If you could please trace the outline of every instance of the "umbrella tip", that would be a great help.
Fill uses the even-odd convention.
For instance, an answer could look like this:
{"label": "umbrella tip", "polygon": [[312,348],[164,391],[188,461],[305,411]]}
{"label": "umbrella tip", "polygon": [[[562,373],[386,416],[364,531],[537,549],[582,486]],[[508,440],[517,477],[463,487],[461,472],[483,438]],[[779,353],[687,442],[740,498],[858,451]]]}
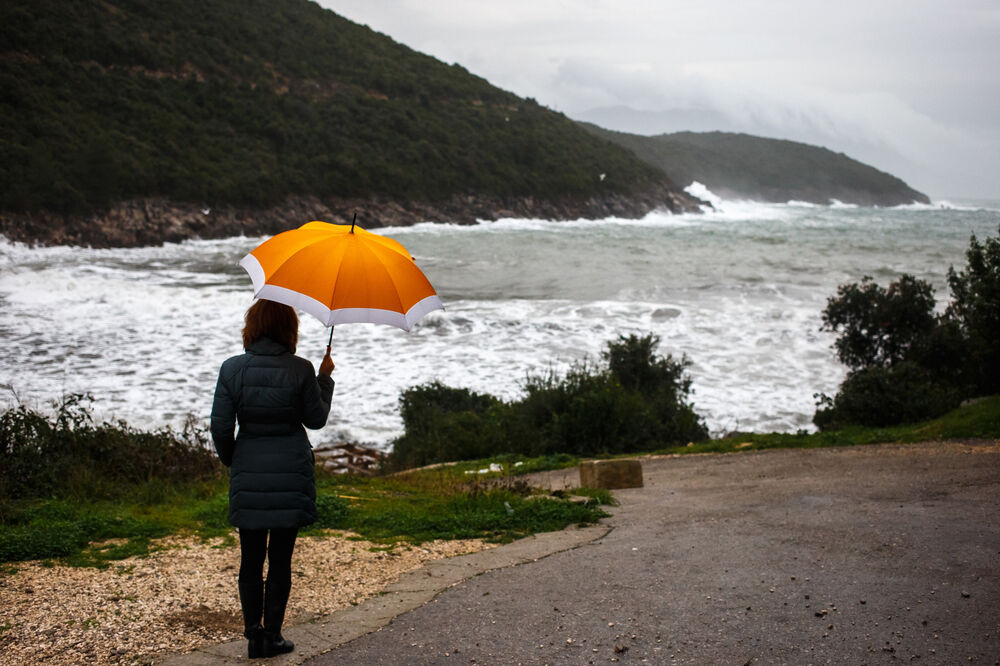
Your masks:
{"label": "umbrella tip", "polygon": [[357,213],[355,212],[353,216],[351,229],[349,233],[353,234],[357,217]]}

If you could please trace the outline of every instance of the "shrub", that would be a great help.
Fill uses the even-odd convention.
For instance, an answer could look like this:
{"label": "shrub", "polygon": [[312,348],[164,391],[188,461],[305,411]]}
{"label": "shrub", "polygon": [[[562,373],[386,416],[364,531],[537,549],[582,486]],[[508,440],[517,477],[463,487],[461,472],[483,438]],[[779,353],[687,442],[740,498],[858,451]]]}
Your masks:
{"label": "shrub", "polygon": [[981,244],[973,234],[966,255],[968,264],[964,271],[948,270],[952,299],[943,316],[934,316],[935,301],[931,285],[906,274],[883,290],[867,276],[859,283],[839,286],[837,296],[829,299],[823,314],[823,329],[839,333],[835,346],[839,359],[851,370],[833,398],[821,394],[813,422],[823,430],[851,424],[884,426],[933,418],[958,405],[964,397],[1000,392],[1000,240],[992,237]]}
{"label": "shrub", "polygon": [[418,466],[438,461],[488,457],[496,448],[496,443],[489,440],[485,433],[497,436],[497,428],[490,429],[487,424],[500,418],[496,412],[503,409],[503,404],[496,398],[464,389],[448,387],[438,382],[406,389],[400,397],[401,414],[405,429],[404,434],[395,441],[389,466],[396,469]]}
{"label": "shrub", "polygon": [[609,342],[602,357],[607,366],[596,367],[586,362],[574,366],[564,377],[549,374],[527,378],[523,399],[507,403],[493,397],[434,383],[409,389],[400,398],[405,433],[395,441],[387,466],[393,470],[445,461],[483,458],[508,453],[536,456],[561,454],[593,455],[652,450],[674,443],[706,438],[709,433],[689,402],[690,381],[685,375],[688,359],[675,360],[672,356],[660,357],[652,353],[660,339],[652,335],[641,337],[633,335]]}
{"label": "shrub", "polygon": [[936,324],[934,312],[935,301],[931,284],[905,274],[885,289],[874,283],[870,276],[865,276],[860,283],[841,285],[835,298],[830,298],[823,314],[823,329],[840,333],[835,345],[839,360],[853,370],[874,366],[886,367],[903,360],[914,346],[931,332]]}
{"label": "shrub", "polygon": [[1000,392],[1000,237],[986,239],[985,243],[980,243],[973,234],[966,254],[967,270],[956,272],[953,267],[949,269],[948,279],[952,297],[947,313],[961,330],[967,340],[969,379],[978,394],[992,394]]}
{"label": "shrub", "polygon": [[124,423],[94,425],[89,406],[92,397],[82,394],[73,394],[56,403],[53,417],[47,417],[21,405],[0,414],[0,494],[9,498],[61,496],[82,497],[89,499],[118,497],[131,491],[135,485],[157,479],[188,482],[217,477],[221,468],[202,431],[190,420],[179,433],[169,428],[149,432],[137,430]]}
{"label": "shrub", "polygon": [[814,423],[822,430],[838,429],[850,425],[881,427],[903,423],[910,423],[940,416],[958,406],[961,396],[957,388],[947,383],[936,381],[933,375],[917,364],[907,361],[889,367],[871,366],[851,372],[845,380],[834,398],[822,396],[820,408],[814,414]]}

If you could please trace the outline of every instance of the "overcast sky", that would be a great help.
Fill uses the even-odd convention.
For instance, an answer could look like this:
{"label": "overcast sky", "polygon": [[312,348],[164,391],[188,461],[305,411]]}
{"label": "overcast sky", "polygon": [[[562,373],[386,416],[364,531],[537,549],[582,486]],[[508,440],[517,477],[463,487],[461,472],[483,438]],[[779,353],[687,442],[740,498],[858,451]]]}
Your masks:
{"label": "overcast sky", "polygon": [[610,129],[645,134],[690,130],[738,131],[826,146],[898,176],[935,199],[976,197],[1000,199],[1000,0],[578,0],[320,0],[319,4],[447,63],[458,63],[500,87],[578,119],[589,120]]}

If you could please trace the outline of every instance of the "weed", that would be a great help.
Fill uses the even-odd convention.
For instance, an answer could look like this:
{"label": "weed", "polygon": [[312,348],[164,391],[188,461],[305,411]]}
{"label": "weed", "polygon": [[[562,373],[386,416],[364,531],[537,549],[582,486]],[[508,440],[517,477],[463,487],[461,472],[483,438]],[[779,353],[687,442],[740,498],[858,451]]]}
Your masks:
{"label": "weed", "polygon": [[573,490],[573,494],[582,497],[586,497],[590,498],[599,505],[606,506],[617,506],[618,502],[613,496],[609,490],[592,488],[581,487]]}

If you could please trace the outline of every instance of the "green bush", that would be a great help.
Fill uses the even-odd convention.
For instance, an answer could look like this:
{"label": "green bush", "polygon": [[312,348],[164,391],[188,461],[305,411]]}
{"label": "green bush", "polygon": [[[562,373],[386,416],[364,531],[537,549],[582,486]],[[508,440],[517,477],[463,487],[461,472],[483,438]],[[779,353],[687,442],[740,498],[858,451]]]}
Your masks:
{"label": "green bush", "polygon": [[120,497],[133,491],[136,485],[156,480],[189,482],[214,478],[220,474],[221,468],[213,451],[208,445],[205,434],[189,421],[181,432],[166,428],[151,432],[137,430],[124,423],[94,425],[89,406],[92,397],[74,393],[56,404],[54,416],[45,416],[22,405],[0,414],[0,496],[16,499],[30,497],[72,497],[92,499]]}
{"label": "green bush", "polygon": [[937,381],[929,372],[912,362],[902,362],[889,367],[873,366],[850,372],[834,398],[824,397],[814,417],[814,423],[822,430],[835,430],[851,425],[862,425],[870,427],[882,427],[904,423],[912,423],[940,416],[957,407],[961,400],[961,394],[956,387],[946,382]]}
{"label": "green bush", "polygon": [[399,403],[406,432],[394,443],[394,457],[390,464],[398,468],[417,466],[438,461],[488,457],[495,452],[497,430],[489,428],[488,423],[500,421],[504,405],[496,398],[464,389],[448,387],[437,381],[411,388],[402,393]]}
{"label": "green bush", "polygon": [[973,234],[966,254],[967,264],[965,271],[956,272],[953,267],[949,269],[948,279],[953,299],[947,313],[965,336],[968,354],[968,379],[977,394],[984,395],[1000,393],[1000,237],[988,238],[981,244]]}
{"label": "green bush", "polygon": [[530,456],[614,454],[656,449],[678,442],[707,438],[707,429],[688,401],[690,381],[685,375],[688,360],[657,356],[652,352],[660,340],[655,336],[630,336],[609,342],[602,358],[607,364],[598,368],[584,362],[575,366],[563,377],[550,374],[526,379],[524,398],[509,403],[464,389],[450,388],[437,383],[407,389],[400,398],[405,433],[395,441],[387,464],[390,469],[410,468],[437,462],[486,458],[512,452]]}
{"label": "green bush", "polygon": [[878,427],[914,422],[939,416],[957,406],[964,398],[1000,392],[1000,240],[993,237],[981,243],[972,235],[965,270],[948,269],[952,300],[943,315],[936,315],[932,286],[907,274],[883,289],[866,276],[860,283],[839,286],[837,296],[829,299],[823,314],[823,329],[839,333],[835,345],[838,357],[851,370],[834,397],[820,395],[813,423],[825,430],[853,424]]}
{"label": "green bush", "polygon": [[935,301],[931,284],[905,274],[885,289],[874,283],[870,276],[865,276],[862,282],[840,286],[836,297],[830,299],[823,313],[823,329],[840,333],[835,345],[839,360],[853,370],[874,366],[887,367],[908,358],[912,349],[928,336],[937,323],[934,313]]}

